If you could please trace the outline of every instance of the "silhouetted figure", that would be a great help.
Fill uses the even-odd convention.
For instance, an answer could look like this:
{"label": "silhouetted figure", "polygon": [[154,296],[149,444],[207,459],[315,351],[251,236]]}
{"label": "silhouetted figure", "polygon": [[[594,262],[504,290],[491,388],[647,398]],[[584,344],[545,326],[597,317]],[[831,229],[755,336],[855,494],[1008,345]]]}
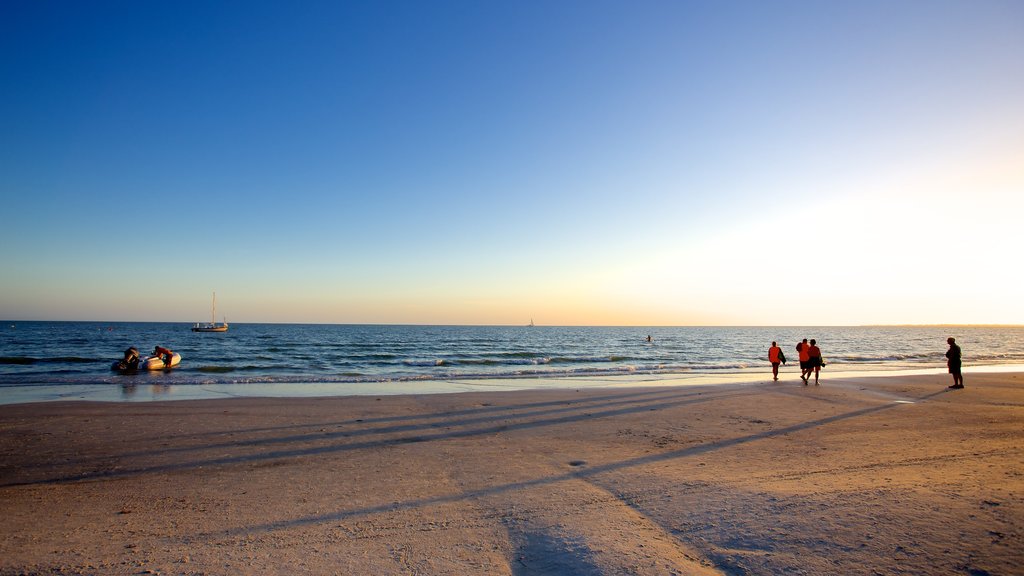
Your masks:
{"label": "silhouetted figure", "polygon": [[955,389],[964,389],[962,371],[961,348],[955,342],[955,338],[949,337],[947,341],[949,348],[945,355],[947,359],[948,372],[953,375],[954,383],[948,388]]}

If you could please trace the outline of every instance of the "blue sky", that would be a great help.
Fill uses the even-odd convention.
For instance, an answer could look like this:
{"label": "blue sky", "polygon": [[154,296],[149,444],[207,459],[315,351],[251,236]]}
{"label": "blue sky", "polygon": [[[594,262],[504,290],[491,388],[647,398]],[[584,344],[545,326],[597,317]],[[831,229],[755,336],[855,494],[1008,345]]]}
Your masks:
{"label": "blue sky", "polygon": [[1018,2],[303,2],[25,2],[0,6],[0,192],[2,199],[0,318],[202,321],[213,289],[228,321],[439,323],[670,324],[1024,323],[1018,266],[1024,181],[1024,6]]}

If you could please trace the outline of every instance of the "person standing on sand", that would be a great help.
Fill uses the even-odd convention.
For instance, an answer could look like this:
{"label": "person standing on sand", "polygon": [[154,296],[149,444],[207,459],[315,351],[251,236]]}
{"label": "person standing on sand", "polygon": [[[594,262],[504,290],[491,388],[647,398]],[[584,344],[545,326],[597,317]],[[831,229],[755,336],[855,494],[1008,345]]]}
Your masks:
{"label": "person standing on sand", "polygon": [[810,346],[806,347],[809,358],[808,362],[809,366],[807,377],[809,381],[810,373],[813,370],[815,378],[815,385],[818,386],[819,373],[820,369],[823,365],[820,348],[816,344],[816,339],[810,339]]}
{"label": "person standing on sand", "polygon": [[949,337],[947,341],[949,348],[945,355],[947,359],[948,371],[953,377],[955,383],[947,388],[952,389],[964,389],[962,371],[961,348],[955,342],[955,338]]}
{"label": "person standing on sand", "polygon": [[778,380],[778,372],[780,363],[784,364],[786,360],[782,350],[778,345],[776,341],[772,341],[771,346],[768,351],[768,359],[772,366],[773,378],[774,382]]}
{"label": "person standing on sand", "polygon": [[807,386],[811,370],[809,363],[810,358],[808,353],[809,347],[807,339],[806,338],[795,346],[799,354],[799,360],[801,371],[801,378]]}

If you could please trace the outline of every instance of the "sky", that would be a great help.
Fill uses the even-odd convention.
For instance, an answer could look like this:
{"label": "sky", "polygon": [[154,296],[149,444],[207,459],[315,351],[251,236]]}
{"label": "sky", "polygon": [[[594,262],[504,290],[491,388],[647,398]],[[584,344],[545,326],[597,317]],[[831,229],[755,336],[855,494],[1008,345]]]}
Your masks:
{"label": "sky", "polygon": [[0,5],[0,316],[8,320],[209,321],[211,292],[217,291],[218,318],[235,322],[596,325],[807,325],[1024,323],[1024,3],[1017,1],[610,1],[606,0],[297,2],[90,1],[7,0]]}

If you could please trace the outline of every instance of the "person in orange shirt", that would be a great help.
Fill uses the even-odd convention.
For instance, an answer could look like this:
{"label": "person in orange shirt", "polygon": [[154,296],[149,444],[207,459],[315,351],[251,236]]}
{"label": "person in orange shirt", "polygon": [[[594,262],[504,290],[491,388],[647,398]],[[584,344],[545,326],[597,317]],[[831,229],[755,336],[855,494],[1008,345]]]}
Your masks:
{"label": "person in orange shirt", "polygon": [[810,365],[809,345],[806,338],[796,345],[796,349],[799,353],[799,359],[801,370],[801,378],[806,386],[812,369]]}
{"label": "person in orange shirt", "polygon": [[812,370],[815,377],[815,385],[818,386],[819,373],[820,369],[823,365],[820,348],[816,344],[816,340],[811,338],[809,347],[806,346],[809,358],[808,380]]}
{"label": "person in orange shirt", "polygon": [[165,366],[170,366],[171,361],[174,353],[169,349],[160,346],[156,346],[152,355],[161,358],[163,361]]}
{"label": "person in orange shirt", "polygon": [[782,350],[777,344],[777,342],[773,341],[768,351],[768,359],[772,367],[773,377],[774,381],[778,381],[778,372],[780,363],[784,364],[786,360]]}

